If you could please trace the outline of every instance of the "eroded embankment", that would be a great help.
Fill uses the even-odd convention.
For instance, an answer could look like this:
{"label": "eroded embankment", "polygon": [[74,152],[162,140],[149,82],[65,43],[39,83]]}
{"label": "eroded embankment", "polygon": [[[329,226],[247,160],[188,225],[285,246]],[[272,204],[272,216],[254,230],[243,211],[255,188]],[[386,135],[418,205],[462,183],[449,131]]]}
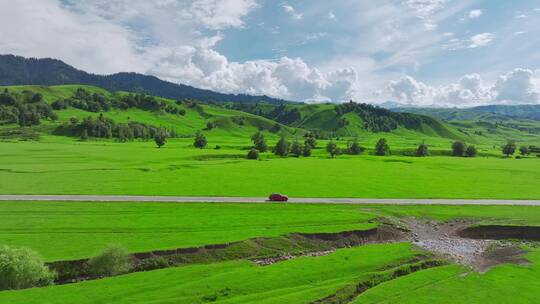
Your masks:
{"label": "eroded embankment", "polygon": [[491,225],[484,225],[478,226],[469,227],[458,232],[459,236],[466,238],[477,239],[505,240],[506,239],[525,240],[536,241],[540,241],[540,227],[528,226],[513,226]]}
{"label": "eroded embankment", "polygon": [[[329,253],[337,249],[358,246],[370,243],[384,243],[405,240],[405,232],[390,226],[382,225],[374,229],[333,233],[317,233],[313,234],[295,233],[286,236],[269,238],[255,238],[244,241],[222,244],[209,245],[191,248],[182,248],[171,250],[164,250],[136,253],[130,256],[132,266],[130,272],[146,271],[197,263],[209,263],[243,259],[251,260],[260,265],[266,265],[304,255],[320,255]],[[51,269],[58,273],[56,284],[64,284],[103,278],[90,273],[87,259],[69,261],[56,261],[48,264]]]}

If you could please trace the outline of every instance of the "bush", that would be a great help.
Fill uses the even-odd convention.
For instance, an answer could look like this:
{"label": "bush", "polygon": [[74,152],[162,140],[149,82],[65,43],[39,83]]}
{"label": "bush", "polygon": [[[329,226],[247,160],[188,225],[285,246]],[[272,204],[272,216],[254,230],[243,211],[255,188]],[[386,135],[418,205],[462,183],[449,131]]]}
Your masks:
{"label": "bush", "polygon": [[503,154],[504,154],[508,157],[514,154],[516,149],[516,146],[514,142],[508,142],[502,149]]}
{"label": "bush", "polygon": [[465,154],[465,156],[468,157],[475,157],[477,154],[477,148],[476,150],[475,146],[471,145],[466,149]]}
{"label": "bush", "polygon": [[201,149],[202,149],[206,146],[208,142],[206,138],[202,132],[198,131],[197,132],[194,139],[194,147]]}
{"label": "bush", "polygon": [[292,144],[290,150],[290,154],[294,156],[295,157],[300,157],[303,153],[304,148],[303,147],[299,142],[295,140]]}
{"label": "bush", "polygon": [[259,158],[259,151],[253,148],[248,152],[247,157],[248,159],[253,160],[258,160]]}
{"label": "bush", "polygon": [[353,142],[349,144],[348,149],[348,153],[352,155],[358,155],[362,153],[365,149],[359,145],[358,141],[356,140],[353,141]]}
{"label": "bush", "polygon": [[385,138],[381,138],[377,143],[375,149],[375,155],[382,156],[389,154],[390,150],[389,151],[389,146]]}
{"label": "bush", "polygon": [[55,273],[49,270],[40,255],[28,248],[18,248],[3,246],[0,249],[0,290],[14,289],[18,289],[49,285],[54,283]]}
{"label": "bush", "polygon": [[111,246],[106,249],[99,255],[93,258],[88,261],[88,269],[90,274],[96,276],[111,276],[127,272],[130,270],[130,266],[129,255],[126,249],[122,247],[118,246]]}
{"label": "bush", "polygon": [[216,145],[214,149],[216,150],[220,150],[221,148],[221,146],[220,145]]}
{"label": "bush", "polygon": [[419,145],[416,152],[416,156],[420,157],[424,157],[428,156],[429,152],[428,151],[428,146],[425,144],[423,143]]}
{"label": "bush", "polygon": [[461,141],[455,141],[452,145],[452,156],[456,156],[460,157],[464,155],[465,149],[465,144]]}

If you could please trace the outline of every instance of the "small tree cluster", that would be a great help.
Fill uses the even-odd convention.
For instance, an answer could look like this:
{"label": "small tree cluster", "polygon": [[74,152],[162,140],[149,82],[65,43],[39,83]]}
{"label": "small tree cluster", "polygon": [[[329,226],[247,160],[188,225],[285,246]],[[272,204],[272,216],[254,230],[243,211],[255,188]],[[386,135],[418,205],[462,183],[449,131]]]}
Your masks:
{"label": "small tree cluster", "polygon": [[467,146],[464,142],[460,141],[455,141],[452,145],[452,156],[461,157],[468,157],[472,158],[477,156],[477,150],[475,146],[471,145]]}
{"label": "small tree cluster", "polygon": [[307,157],[311,156],[311,146],[303,144],[296,139],[292,144],[285,139],[287,138],[281,137],[279,141],[276,144],[273,150],[274,154],[281,157],[286,157],[290,155],[294,157],[298,157],[302,156]]}

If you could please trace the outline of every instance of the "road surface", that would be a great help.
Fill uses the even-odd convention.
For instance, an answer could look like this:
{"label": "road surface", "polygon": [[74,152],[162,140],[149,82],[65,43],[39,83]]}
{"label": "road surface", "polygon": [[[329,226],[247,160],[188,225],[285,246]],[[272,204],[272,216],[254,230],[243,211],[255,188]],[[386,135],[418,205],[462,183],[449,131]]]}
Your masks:
{"label": "road surface", "polygon": [[[186,196],[129,196],[121,195],[117,196],[113,195],[0,195],[0,201],[78,201],[82,202],[86,201],[97,202],[169,202],[173,203],[178,202],[193,203],[197,202],[218,203],[266,203],[268,199],[260,197],[208,197],[200,196],[196,197]],[[288,203],[327,204],[385,204],[408,205],[414,204],[423,205],[510,205],[533,206],[540,206],[540,200],[504,200],[484,199],[480,200],[458,199],[375,199],[353,198],[290,198]]]}

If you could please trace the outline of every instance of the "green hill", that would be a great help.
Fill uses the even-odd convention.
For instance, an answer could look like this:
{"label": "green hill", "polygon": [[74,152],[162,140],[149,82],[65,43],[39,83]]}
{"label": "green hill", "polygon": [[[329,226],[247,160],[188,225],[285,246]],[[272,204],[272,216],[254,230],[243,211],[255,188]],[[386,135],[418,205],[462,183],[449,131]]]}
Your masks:
{"label": "green hill", "polygon": [[[202,130],[209,135],[228,136],[249,136],[259,130],[276,135],[289,135],[297,133],[299,130],[275,122],[266,118],[247,113],[204,104],[189,100],[178,101],[145,95],[122,92],[111,93],[97,87],[77,85],[63,85],[61,86],[22,86],[0,87],[2,93],[0,97],[0,136],[8,134],[21,135],[21,128],[25,131],[23,135],[35,137],[36,133],[75,136],[82,136],[69,128],[74,121],[78,121],[77,126],[90,117],[94,122],[100,119],[120,125],[126,125],[143,124],[150,128],[169,130],[176,137],[192,136],[195,132]],[[28,117],[42,118],[32,122],[24,122],[20,119],[25,117],[21,112],[26,112]],[[117,131],[113,130],[111,136],[105,135],[96,137],[118,137]],[[55,114],[48,116],[45,112]]]}
{"label": "green hill", "polygon": [[424,140],[446,142],[457,140],[478,144],[499,145],[508,139],[537,145],[540,128],[537,121],[513,118],[498,114],[483,113],[476,116],[467,113],[458,115],[465,120],[447,121],[422,114],[394,112],[367,104],[350,103],[340,104],[313,104],[293,103],[277,105],[265,103],[248,104],[242,103],[216,103],[208,104],[192,100],[174,100],[147,95],[124,92],[110,92],[97,87],[80,85],[62,85],[58,86],[20,86],[0,87],[0,138],[27,139],[37,139],[44,135],[66,136],[74,138],[112,138],[122,141],[137,139],[149,140],[159,132],[167,132],[170,137],[191,137],[200,130],[208,136],[248,138],[257,131],[261,131],[271,138],[282,136],[300,137],[309,132],[321,139],[339,137],[350,138],[355,137],[372,138],[389,137],[394,138],[399,137],[416,144]]}

